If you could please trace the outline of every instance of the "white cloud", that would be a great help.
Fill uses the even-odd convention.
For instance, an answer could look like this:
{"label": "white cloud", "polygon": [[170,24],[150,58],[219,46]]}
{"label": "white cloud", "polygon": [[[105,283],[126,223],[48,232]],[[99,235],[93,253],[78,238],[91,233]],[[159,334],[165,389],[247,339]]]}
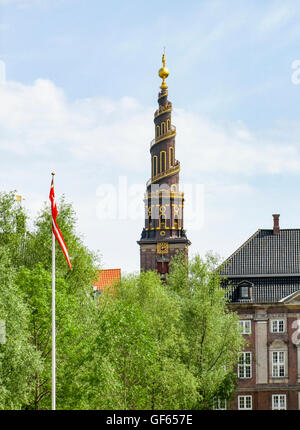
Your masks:
{"label": "white cloud", "polygon": [[299,10],[298,6],[293,2],[287,2],[283,4],[276,2],[268,12],[264,15],[262,19],[259,23],[258,28],[261,32],[265,33],[273,31],[287,24],[296,14]]}
{"label": "white cloud", "polygon": [[0,122],[2,130],[1,149],[19,154],[44,155],[63,150],[69,155],[79,159],[92,160],[97,160],[104,164],[123,164],[125,160],[130,163],[128,154],[134,151],[138,160],[143,157],[147,136],[150,142],[152,128],[151,123],[152,112],[140,106],[137,101],[129,98],[123,98],[117,101],[100,97],[96,98],[79,100],[72,103],[68,102],[62,90],[58,88],[50,81],[39,79],[31,86],[10,82],[0,87],[0,95],[2,102],[0,108]]}
{"label": "white cloud", "polygon": [[[0,60],[0,85],[1,85],[5,84],[6,78],[6,65],[4,61]],[[0,29],[1,31],[1,27]]]}
{"label": "white cloud", "polygon": [[186,166],[189,172],[197,171],[208,172],[225,172],[228,174],[240,174],[250,175],[271,173],[290,172],[300,172],[300,149],[298,145],[286,142],[282,140],[278,141],[272,141],[268,135],[257,135],[249,130],[246,126],[239,122],[226,124],[221,125],[192,113],[181,111],[177,111],[175,117],[178,133],[178,148],[183,154],[183,158],[186,155],[188,166]]}
{"label": "white cloud", "polygon": [[[33,159],[48,155],[60,157],[65,156],[79,160],[96,162],[108,166],[125,167],[132,172],[139,172],[144,170],[145,163],[149,163],[149,143],[153,136],[154,127],[152,122],[154,107],[143,107],[137,100],[127,97],[117,100],[101,97],[97,97],[69,102],[63,91],[48,80],[39,79],[32,85],[25,85],[15,82],[8,82],[0,86],[0,124],[2,132],[0,147],[2,153],[10,152],[20,156],[29,156]],[[219,124],[192,112],[176,109],[173,117],[178,131],[178,158],[183,160],[184,168],[191,175],[195,172],[221,172],[249,175],[286,172],[300,173],[300,150],[295,138],[289,141],[284,129],[279,133],[280,137],[275,140],[271,133],[255,134],[240,122]]]}

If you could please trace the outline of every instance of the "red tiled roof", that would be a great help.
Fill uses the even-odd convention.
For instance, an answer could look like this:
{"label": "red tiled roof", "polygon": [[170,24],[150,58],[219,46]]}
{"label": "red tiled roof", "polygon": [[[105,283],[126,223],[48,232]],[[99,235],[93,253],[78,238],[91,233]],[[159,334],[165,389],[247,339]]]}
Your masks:
{"label": "red tiled roof", "polygon": [[121,269],[106,269],[99,271],[98,279],[94,284],[94,286],[99,290],[103,290],[107,287],[111,286],[116,282],[120,280],[121,276]]}

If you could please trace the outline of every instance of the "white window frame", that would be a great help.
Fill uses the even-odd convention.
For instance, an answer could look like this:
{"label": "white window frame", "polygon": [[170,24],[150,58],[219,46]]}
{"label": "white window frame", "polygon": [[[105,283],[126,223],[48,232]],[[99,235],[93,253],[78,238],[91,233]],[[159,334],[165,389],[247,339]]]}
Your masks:
{"label": "white window frame", "polygon": [[218,397],[215,401],[214,409],[217,410],[227,410],[227,401],[228,400],[224,399]]}
{"label": "white window frame", "polygon": [[271,351],[272,357],[272,377],[275,378],[284,378],[286,375],[286,351]]}
{"label": "white window frame", "polygon": [[[242,352],[239,352],[238,365],[238,378],[243,379],[251,379],[252,377],[252,352],[246,351]],[[243,357],[242,362],[240,362],[240,358],[241,356]],[[247,360],[247,357],[250,357],[250,360]]]}
{"label": "white window frame", "polygon": [[[274,319],[270,320],[270,325],[271,333],[277,333],[275,334],[281,333],[285,333],[286,329],[285,325],[285,320],[283,319]],[[283,327],[280,330],[280,325]],[[281,324],[279,323],[283,323]]]}
{"label": "white window frame", "polygon": [[[252,410],[252,395],[240,395],[242,396],[238,396],[238,410]],[[250,398],[250,405],[249,402],[247,407],[247,400],[249,401]]]}
{"label": "white window frame", "polygon": [[286,394],[275,394],[273,395],[272,396],[272,410],[285,410],[287,409],[287,405]]}
{"label": "white window frame", "polygon": [[239,325],[241,329],[241,334],[251,335],[251,320],[240,320],[239,323]]}

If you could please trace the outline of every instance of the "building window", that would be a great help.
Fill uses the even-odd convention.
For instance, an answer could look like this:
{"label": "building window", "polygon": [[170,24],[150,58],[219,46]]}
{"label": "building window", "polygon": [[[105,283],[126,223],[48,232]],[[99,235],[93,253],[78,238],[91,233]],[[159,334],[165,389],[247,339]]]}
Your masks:
{"label": "building window", "polygon": [[272,395],[272,410],[286,410],[286,395]]}
{"label": "building window", "polygon": [[251,282],[247,281],[243,281],[238,284],[238,291],[239,299],[246,300],[251,300],[252,296],[252,289],[253,285]]}
{"label": "building window", "polygon": [[284,377],[286,372],[285,371],[285,351],[272,351],[272,377]]}
{"label": "building window", "polygon": [[217,410],[227,410],[227,401],[226,399],[218,398],[217,398],[214,403],[214,409]]}
{"label": "building window", "polygon": [[241,410],[252,410],[252,396],[250,395],[246,395],[248,396],[238,396],[238,409]]}
{"label": "building window", "polygon": [[103,291],[100,289],[97,288],[99,287],[94,287],[94,299],[96,299],[101,295]]}
{"label": "building window", "polygon": [[240,286],[240,297],[243,298],[248,298],[249,296],[249,287],[247,286]]}
{"label": "building window", "polygon": [[251,320],[242,320],[238,322],[240,323],[239,324],[241,331],[242,334],[247,334],[247,335],[251,334]]}
{"label": "building window", "polygon": [[170,130],[170,119],[167,119],[167,131]]}
{"label": "building window", "polygon": [[271,332],[274,333],[284,333],[285,331],[285,322],[282,318],[281,320],[272,320],[270,321],[271,325]]}
{"label": "building window", "polygon": [[242,379],[248,378],[247,379],[252,377],[252,353],[250,352],[241,352],[240,354],[239,352],[238,365],[238,377]]}
{"label": "building window", "polygon": [[165,122],[162,122],[161,125],[161,135],[164,135],[166,131],[166,126]]}

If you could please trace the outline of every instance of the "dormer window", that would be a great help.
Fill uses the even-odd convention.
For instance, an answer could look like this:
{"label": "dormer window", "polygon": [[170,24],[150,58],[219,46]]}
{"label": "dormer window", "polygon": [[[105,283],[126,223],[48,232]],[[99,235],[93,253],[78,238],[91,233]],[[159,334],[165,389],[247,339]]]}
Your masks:
{"label": "dormer window", "polygon": [[244,285],[239,287],[240,298],[246,299],[250,298],[249,290],[249,286],[248,285]]}
{"label": "dormer window", "polygon": [[243,281],[238,284],[238,296],[240,300],[251,300],[252,298],[252,289],[253,285],[251,282],[247,281]]}

